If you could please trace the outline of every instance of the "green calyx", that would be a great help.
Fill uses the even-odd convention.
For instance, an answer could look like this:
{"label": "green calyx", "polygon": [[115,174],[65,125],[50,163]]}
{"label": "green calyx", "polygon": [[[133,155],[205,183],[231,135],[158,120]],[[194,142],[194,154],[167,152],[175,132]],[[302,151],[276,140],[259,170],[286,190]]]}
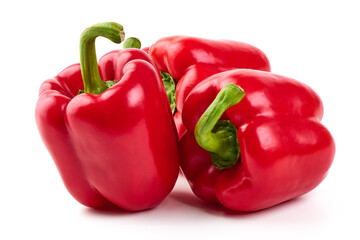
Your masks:
{"label": "green calyx", "polygon": [[[111,80],[107,81],[104,81],[105,85],[106,85],[106,89],[110,88],[111,87],[115,84],[116,84],[116,80]],[[78,95],[83,94],[81,93],[85,93],[85,91],[83,90],[79,90]]]}
{"label": "green calyx", "polygon": [[[125,34],[121,25],[113,22],[107,22],[103,23],[100,23],[93,25],[85,30],[82,34],[80,40],[80,64],[84,87],[83,93],[87,93],[100,94],[114,84],[114,81],[109,81],[105,82],[101,80],[97,62],[95,47],[95,39],[100,36],[107,38],[115,43],[119,43],[123,41],[125,37]],[[79,93],[82,91],[80,89]]]}
{"label": "green calyx", "polygon": [[239,160],[240,152],[239,143],[237,137],[237,128],[228,120],[219,121],[220,118],[225,111],[230,107],[235,105],[240,102],[245,95],[244,91],[237,85],[230,83],[223,87],[223,88],[218,94],[215,99],[203,114],[198,121],[195,128],[194,135],[197,142],[200,146],[209,152],[213,163],[219,170],[221,170],[232,167]]}
{"label": "green calyx", "polygon": [[211,132],[217,136],[217,139],[223,140],[223,146],[227,146],[221,149],[217,152],[209,152],[212,160],[212,163],[220,170],[231,167],[236,163],[239,157],[240,153],[239,143],[237,137],[237,129],[231,122],[227,120],[223,120],[218,122],[214,127],[214,128]]}
{"label": "green calyx", "polygon": [[160,71],[160,72],[162,79],[163,85],[164,85],[167,97],[168,98],[172,113],[174,114],[176,106],[175,99],[176,88],[175,87],[175,83],[173,79],[169,73],[163,72]]}

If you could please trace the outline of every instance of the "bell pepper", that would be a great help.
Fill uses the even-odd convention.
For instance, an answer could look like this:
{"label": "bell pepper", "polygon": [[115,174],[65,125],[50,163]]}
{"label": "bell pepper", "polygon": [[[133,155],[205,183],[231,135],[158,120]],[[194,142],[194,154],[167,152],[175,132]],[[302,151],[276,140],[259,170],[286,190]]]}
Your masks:
{"label": "bell pepper", "polygon": [[176,108],[178,112],[182,112],[183,103],[193,87],[206,78],[214,74],[231,69],[240,68],[245,68],[266,71],[270,71],[270,64],[268,59],[264,53],[259,49],[251,45],[241,42],[226,40],[213,40],[183,36],[173,36],[163,38],[154,43],[147,51],[160,71],[167,73],[177,82],[176,91]]}
{"label": "bell pepper", "polygon": [[66,187],[73,197],[83,205],[94,208],[101,208],[112,204],[126,210],[133,211],[148,209],[159,204],[171,191],[177,178],[179,169],[178,158],[178,142],[176,130],[159,72],[148,55],[139,49],[122,49],[109,52],[97,62],[95,50],[95,37],[102,36],[116,43],[124,41],[124,33],[121,25],[114,23],[94,24],[83,32],[80,42],[80,64],[71,65],[55,77],[45,81],[40,88],[38,101],[36,107],[36,121],[40,134],[58,169]]}
{"label": "bell pepper", "polygon": [[320,122],[323,115],[323,105],[318,95],[308,86],[293,79],[267,72],[247,69],[238,69],[219,73],[208,78],[195,87],[185,101],[182,114],[183,122],[187,130],[180,141],[180,164],[183,172],[196,196],[206,201],[223,204],[226,208],[238,211],[255,211],[267,208],[302,195],[310,191],[320,184],[325,177],[333,161],[335,152],[335,143],[330,133]]}

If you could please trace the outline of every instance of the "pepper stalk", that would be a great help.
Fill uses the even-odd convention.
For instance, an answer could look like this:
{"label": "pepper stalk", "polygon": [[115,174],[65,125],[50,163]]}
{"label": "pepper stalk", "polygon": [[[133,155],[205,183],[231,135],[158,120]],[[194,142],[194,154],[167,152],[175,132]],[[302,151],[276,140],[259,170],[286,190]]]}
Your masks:
{"label": "pepper stalk", "polygon": [[95,47],[95,39],[100,36],[107,38],[115,43],[119,43],[124,40],[125,36],[122,25],[112,22],[107,22],[103,23],[100,23],[93,25],[83,31],[80,40],[80,64],[81,70],[84,86],[84,92],[87,93],[99,94],[103,92],[111,86],[116,83],[113,81],[102,81],[100,75],[98,67],[96,54]]}
{"label": "pepper stalk", "polygon": [[194,135],[197,142],[200,146],[209,152],[213,163],[219,170],[232,167],[239,160],[240,152],[239,143],[237,137],[237,128],[228,120],[219,121],[220,118],[225,111],[230,107],[235,105],[240,102],[245,95],[243,89],[233,83],[229,83],[223,87],[216,97],[215,99],[203,114],[198,121],[195,128]]}

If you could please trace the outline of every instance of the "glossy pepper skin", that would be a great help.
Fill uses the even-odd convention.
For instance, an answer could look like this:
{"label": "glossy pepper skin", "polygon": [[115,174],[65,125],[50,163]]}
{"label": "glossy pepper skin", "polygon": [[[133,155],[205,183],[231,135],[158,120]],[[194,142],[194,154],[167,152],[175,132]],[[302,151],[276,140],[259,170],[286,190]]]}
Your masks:
{"label": "glossy pepper skin", "polygon": [[[56,164],[66,188],[76,200],[86,206],[94,208],[101,208],[111,203],[126,210],[133,211],[148,209],[158,205],[172,190],[178,175],[178,147],[176,131],[163,85],[158,71],[147,54],[139,49],[126,49],[109,52],[99,60],[98,67],[102,81],[115,80],[115,84],[101,93],[77,93],[84,88],[82,73],[80,64],[75,64],[65,69],[55,77],[44,82],[41,86],[36,107],[36,121],[42,139]],[[90,29],[98,33],[98,28],[102,31],[116,32],[111,35],[119,35],[119,26],[113,23],[96,24]],[[97,68],[96,55],[92,55],[93,62],[95,73]],[[94,47],[84,49],[90,53],[96,53]],[[116,38],[118,43],[124,39],[122,35],[120,39]]]}
{"label": "glossy pepper skin", "polygon": [[[214,74],[231,69],[241,68],[245,68],[266,71],[270,71],[270,64],[268,59],[264,53],[259,49],[251,45],[241,42],[226,40],[213,40],[184,36],[173,36],[163,38],[154,43],[151,47],[143,50],[147,51],[160,71],[168,73],[174,78],[177,83],[176,88],[176,109],[181,115],[184,101],[192,89],[201,81]],[[175,120],[178,131],[180,137],[183,133],[183,127],[181,121]]]}
{"label": "glossy pepper skin", "polygon": [[[302,195],[312,190],[325,178],[334,158],[335,150],[334,141],[330,133],[320,122],[323,115],[323,105],[317,94],[308,86],[290,78],[262,71],[239,69],[213,75],[195,87],[185,102],[182,115],[183,122],[187,130],[180,141],[180,165],[194,193],[200,198],[206,201],[220,203],[227,208],[239,211],[255,211],[267,208]],[[213,163],[209,152],[200,146],[194,136],[199,126],[197,126],[199,119],[208,108],[219,92],[230,82],[243,89],[245,95],[240,102],[224,110],[220,120],[228,120],[234,125],[236,130],[234,139],[237,139],[240,152],[239,157],[234,164],[220,170]]]}

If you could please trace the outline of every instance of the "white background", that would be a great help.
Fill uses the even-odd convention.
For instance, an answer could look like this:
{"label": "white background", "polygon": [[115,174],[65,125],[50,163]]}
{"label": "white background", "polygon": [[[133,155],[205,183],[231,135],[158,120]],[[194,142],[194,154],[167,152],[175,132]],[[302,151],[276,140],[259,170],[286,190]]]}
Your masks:
{"label": "white background", "polygon": [[[331,237],[346,239],[360,239],[359,227],[360,203],[360,159],[359,154],[360,116],[359,112],[360,52],[360,8],[355,1],[246,1],[176,1],[108,1],[102,0],[90,1],[41,1],[1,1],[0,6],[0,75],[1,81],[0,102],[1,106],[0,127],[1,150],[0,159],[0,239],[226,239],[324,239]],[[54,76],[69,65],[79,61],[78,44],[80,34],[87,27],[96,22],[114,21],[123,24],[127,36],[135,36],[141,39],[144,47],[167,35],[187,35],[215,39],[231,39],[250,43],[262,49],[269,57],[274,73],[286,75],[304,82],[312,87],[322,98],[325,108],[323,123],[332,133],[336,143],[337,150],[334,163],[327,177],[320,186],[310,193],[297,199],[266,210],[250,214],[243,214],[229,211],[217,206],[213,206],[199,200],[191,193],[187,184],[183,179],[179,181],[174,190],[164,202],[153,210],[135,213],[100,211],[91,210],[77,203],[65,189],[54,164],[40,138],[34,121],[34,112],[39,86],[46,79]],[[103,38],[97,41],[98,57],[113,49],[120,47]]]}

